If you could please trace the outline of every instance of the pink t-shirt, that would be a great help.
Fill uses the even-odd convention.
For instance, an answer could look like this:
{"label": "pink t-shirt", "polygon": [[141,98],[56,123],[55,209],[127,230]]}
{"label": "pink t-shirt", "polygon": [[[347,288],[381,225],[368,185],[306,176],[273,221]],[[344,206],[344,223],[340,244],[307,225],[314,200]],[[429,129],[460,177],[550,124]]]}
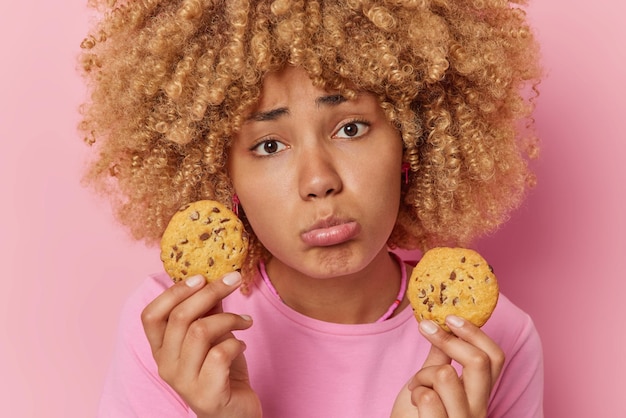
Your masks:
{"label": "pink t-shirt", "polygon": [[[322,417],[361,418],[388,418],[397,395],[412,375],[418,372],[431,346],[420,334],[410,306],[385,322],[353,325],[328,323],[309,318],[294,311],[278,300],[258,276],[250,295],[246,296],[237,291],[223,301],[224,311],[252,315],[254,323],[250,329],[236,333],[247,344],[246,356],[252,386],[260,397],[265,418],[318,418]],[[104,387],[98,417],[125,418],[129,417],[160,418],[196,417],[173,390],[160,378],[141,324],[140,314],[144,307],[171,284],[169,277],[163,273],[149,277],[129,299],[122,313],[118,339],[111,368]],[[489,408],[489,417],[523,418],[542,417],[543,371],[541,343],[531,318],[501,294],[496,310],[483,329],[506,353],[506,361],[501,376],[494,389]]]}

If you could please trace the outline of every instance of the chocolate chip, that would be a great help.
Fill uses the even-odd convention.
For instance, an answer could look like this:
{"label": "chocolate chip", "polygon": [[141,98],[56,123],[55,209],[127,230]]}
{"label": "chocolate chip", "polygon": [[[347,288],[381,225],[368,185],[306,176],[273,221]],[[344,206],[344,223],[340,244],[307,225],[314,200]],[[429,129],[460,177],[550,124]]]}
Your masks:
{"label": "chocolate chip", "polygon": [[176,255],[176,262],[177,262],[182,258],[183,254],[182,250],[180,253],[179,251]]}
{"label": "chocolate chip", "polygon": [[456,272],[454,271],[452,271],[450,275],[450,280],[454,281],[456,278]]}
{"label": "chocolate chip", "polygon": [[205,241],[210,238],[211,233],[204,232],[206,233],[201,234],[199,237],[199,238],[201,241]]}
{"label": "chocolate chip", "polygon": [[465,263],[466,262],[466,258],[464,255],[461,260],[461,263]]}
{"label": "chocolate chip", "polygon": [[457,297],[455,297],[452,302],[453,306],[456,306],[460,301],[461,300]]}
{"label": "chocolate chip", "polygon": [[195,221],[197,221],[200,217],[200,213],[198,211],[194,211],[189,214],[189,216],[190,220]]}
{"label": "chocolate chip", "polygon": [[212,212],[215,213],[220,213],[220,209],[216,207],[213,207]]}
{"label": "chocolate chip", "polygon": [[208,261],[209,267],[210,267],[214,266],[215,262],[213,258],[211,256]]}

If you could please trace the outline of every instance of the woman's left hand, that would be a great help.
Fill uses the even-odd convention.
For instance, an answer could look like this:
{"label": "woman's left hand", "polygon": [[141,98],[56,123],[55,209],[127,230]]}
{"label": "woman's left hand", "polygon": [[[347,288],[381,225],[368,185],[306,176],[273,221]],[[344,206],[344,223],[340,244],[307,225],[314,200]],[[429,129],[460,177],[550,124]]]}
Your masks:
{"label": "woman's left hand", "polygon": [[[456,418],[483,418],[487,416],[488,404],[493,387],[501,372],[504,362],[504,354],[499,346],[477,327],[462,318],[451,316],[445,321],[452,333],[446,332],[432,321],[424,320],[419,325],[420,332],[431,342],[432,347],[422,367],[404,387],[394,403],[391,418],[437,418],[441,417]],[[451,364],[452,359],[460,364],[463,372],[459,375]]]}

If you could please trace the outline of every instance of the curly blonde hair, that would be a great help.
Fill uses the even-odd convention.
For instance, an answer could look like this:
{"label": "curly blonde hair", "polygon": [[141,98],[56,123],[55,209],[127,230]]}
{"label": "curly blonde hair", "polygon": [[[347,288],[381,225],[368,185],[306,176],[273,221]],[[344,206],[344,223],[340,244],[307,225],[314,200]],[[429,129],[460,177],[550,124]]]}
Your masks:
{"label": "curly blonde hair", "polygon": [[[526,163],[537,151],[532,126],[533,101],[541,73],[538,49],[520,1],[492,0],[109,0],[90,1],[103,15],[82,44],[81,64],[92,96],[82,107],[81,131],[99,153],[90,165],[84,180],[111,198],[119,218],[137,239],[157,242],[171,216],[182,204],[201,199],[214,199],[231,206],[232,186],[225,167],[230,143],[249,110],[257,101],[265,74],[290,65],[303,67],[317,86],[353,97],[357,90],[373,92],[404,141],[404,160],[410,164],[409,183],[403,187],[401,207],[389,246],[422,250],[441,244],[464,245],[501,224],[522,199],[528,186],[534,181]],[[267,253],[251,231],[252,243],[247,271]]]}

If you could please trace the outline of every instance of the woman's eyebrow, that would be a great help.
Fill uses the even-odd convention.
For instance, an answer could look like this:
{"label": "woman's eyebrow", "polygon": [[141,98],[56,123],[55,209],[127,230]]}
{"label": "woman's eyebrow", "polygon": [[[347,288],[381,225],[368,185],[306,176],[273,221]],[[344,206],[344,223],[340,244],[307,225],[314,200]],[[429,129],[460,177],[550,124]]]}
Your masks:
{"label": "woman's eyebrow", "polygon": [[334,106],[338,105],[347,101],[346,97],[340,94],[330,94],[330,95],[318,97],[315,101],[318,106],[326,105],[329,106]]}
{"label": "woman's eyebrow", "polygon": [[253,112],[247,119],[247,121],[255,121],[259,122],[268,121],[273,121],[284,115],[289,114],[289,110],[285,106],[280,108],[272,109],[267,111]]}
{"label": "woman's eyebrow", "polygon": [[[263,122],[266,121],[274,121],[283,116],[289,114],[289,110],[286,106],[265,111],[253,112],[247,119],[247,121]],[[332,94],[316,98],[315,102],[317,106],[336,106],[347,101],[347,100],[342,94]]]}

